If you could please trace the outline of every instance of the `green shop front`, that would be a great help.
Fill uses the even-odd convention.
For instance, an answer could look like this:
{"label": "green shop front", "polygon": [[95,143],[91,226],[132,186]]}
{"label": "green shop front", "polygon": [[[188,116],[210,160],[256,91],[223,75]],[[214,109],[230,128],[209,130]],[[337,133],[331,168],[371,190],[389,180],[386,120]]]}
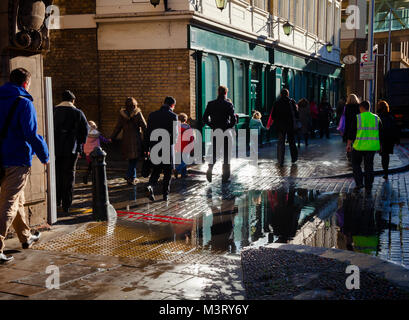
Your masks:
{"label": "green shop front", "polygon": [[[235,111],[239,118],[236,129],[247,128],[253,110],[259,110],[263,116],[262,122],[266,125],[273,103],[279,96],[281,89],[285,87],[290,90],[290,95],[297,101],[303,97],[318,103],[325,94],[334,107],[341,94],[341,68],[309,57],[304,57],[272,47],[267,47],[201,28],[190,25],[189,30],[189,49],[196,51],[196,119],[202,124],[202,116],[209,101],[216,99],[218,85],[225,85],[229,88],[228,96],[232,101],[235,107]],[[275,137],[275,130],[262,131],[261,142],[266,143],[272,141]]]}

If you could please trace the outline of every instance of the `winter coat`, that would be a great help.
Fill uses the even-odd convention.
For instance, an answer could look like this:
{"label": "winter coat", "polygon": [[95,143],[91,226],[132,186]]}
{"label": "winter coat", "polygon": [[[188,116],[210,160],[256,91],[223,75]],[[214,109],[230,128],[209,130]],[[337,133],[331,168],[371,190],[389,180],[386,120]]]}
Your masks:
{"label": "winter coat", "polygon": [[319,115],[318,113],[319,122],[322,124],[329,124],[332,114],[332,109],[330,104],[326,102],[319,104]]}
{"label": "winter coat", "polygon": [[140,158],[143,154],[143,138],[147,127],[146,122],[144,118],[140,109],[136,107],[130,111],[125,107],[120,109],[119,115],[116,126],[111,136],[111,139],[115,139],[121,131],[123,131],[122,140],[122,153],[124,158],[128,160]]}
{"label": "winter coat", "polygon": [[258,130],[258,134],[260,134],[261,130],[267,130],[267,128],[265,128],[261,120],[262,119],[257,119],[251,118],[249,124],[249,129],[256,129]]}
{"label": "winter coat", "polygon": [[[189,125],[187,124],[181,124],[179,127],[179,133],[178,138],[175,149],[177,153],[178,152],[184,152],[185,147],[190,144],[194,141],[193,132],[193,131]],[[189,140],[186,141],[181,139],[183,139],[183,136],[186,131],[188,131],[189,132],[185,134],[188,136],[190,136]]]}
{"label": "winter coat", "polygon": [[80,153],[82,145],[86,142],[89,128],[87,120],[83,112],[75,107],[71,102],[65,101],[54,107],[54,134],[55,156],[60,157],[70,156],[77,153]]}
{"label": "winter coat", "polygon": [[224,131],[230,128],[233,128],[236,123],[236,118],[234,112],[234,107],[232,103],[222,97],[218,97],[217,99],[209,102],[203,115],[203,120],[204,124],[208,125],[212,130],[221,129]]}
{"label": "winter coat", "polygon": [[43,164],[49,161],[49,154],[47,145],[42,136],[37,134],[37,120],[36,111],[33,104],[33,98],[24,88],[10,83],[7,83],[0,87],[0,131],[5,124],[5,120],[13,104],[17,97],[21,96],[24,97],[20,101],[16,109],[8,130],[6,137],[1,144],[1,155],[3,166],[31,166],[32,162],[32,157],[35,153]]}
{"label": "winter coat", "polygon": [[271,117],[274,121],[275,127],[278,131],[294,131],[294,125],[295,119],[298,119],[298,113],[296,104],[294,100],[289,98],[290,97],[282,96],[274,103],[271,113]]}
{"label": "winter coat", "polygon": [[88,156],[89,156],[91,152],[96,148],[94,147],[98,147],[101,145],[101,141],[103,143],[108,143],[109,141],[104,137],[102,135],[98,130],[94,129],[90,129],[86,142],[84,145],[84,153]]}
{"label": "winter coat", "polygon": [[318,119],[318,108],[315,102],[313,101],[311,101],[310,104],[310,110],[312,119]]}
{"label": "winter coat", "polygon": [[[151,141],[151,136],[152,132],[156,129],[165,129],[170,137],[170,144],[169,148],[170,160],[173,165],[174,161],[174,147],[178,138],[178,121],[177,114],[172,111],[169,105],[163,105],[160,109],[151,113],[148,118],[147,128],[145,138],[145,146],[146,150],[151,150],[159,141]],[[169,164],[168,162],[164,164]]]}
{"label": "winter coat", "polygon": [[345,127],[344,136],[346,140],[348,138],[346,137],[354,136],[352,132],[355,125],[354,124],[357,120],[356,116],[360,113],[359,106],[358,104],[346,104],[345,109]]}
{"label": "winter coat", "polygon": [[380,137],[381,149],[382,153],[389,154],[393,154],[394,145],[400,143],[400,137],[399,130],[393,117],[390,113],[383,113],[379,115],[382,125],[382,130],[380,130]]}
{"label": "winter coat", "polygon": [[309,132],[312,125],[312,119],[310,110],[309,105],[304,105],[306,106],[299,105],[299,110],[298,108],[299,115],[299,119],[302,125],[301,130],[300,128],[300,133],[304,134],[304,135],[308,133]]}

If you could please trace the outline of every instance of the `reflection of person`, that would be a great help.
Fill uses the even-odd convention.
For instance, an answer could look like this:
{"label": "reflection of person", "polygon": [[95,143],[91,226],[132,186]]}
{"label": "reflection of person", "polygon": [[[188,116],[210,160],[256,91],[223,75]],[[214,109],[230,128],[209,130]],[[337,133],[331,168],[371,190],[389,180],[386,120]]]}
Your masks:
{"label": "reflection of person", "polygon": [[35,153],[41,162],[45,165],[49,160],[49,154],[47,145],[43,138],[37,134],[37,118],[32,96],[28,92],[31,82],[31,74],[23,68],[19,68],[12,71],[10,75],[10,82],[0,87],[0,95],[1,103],[0,114],[1,164],[6,171],[0,181],[0,263],[7,263],[15,258],[2,254],[5,246],[4,241],[10,227],[13,227],[24,249],[28,248],[40,238],[40,232],[32,235],[29,226],[29,220],[24,209],[25,198],[24,190],[30,174],[33,154]]}
{"label": "reflection of person", "polygon": [[352,250],[367,253],[376,252],[378,243],[374,211],[375,210],[373,201],[367,201],[367,199],[348,194],[347,194],[343,200],[342,207],[338,210],[337,215],[338,224],[340,228],[340,231],[345,239],[343,244],[347,250]]}
{"label": "reflection of person", "polygon": [[228,198],[223,196],[220,205],[215,205],[211,199],[209,205],[211,209],[213,216],[213,223],[211,227],[211,239],[208,245],[210,245],[213,250],[217,250],[228,251],[232,253],[236,252],[236,248],[233,237],[234,217],[237,212],[235,205],[235,197]]}
{"label": "reflection of person", "polygon": [[381,150],[380,152],[382,160],[382,165],[384,172],[383,178],[386,180],[388,179],[389,168],[390,154],[393,154],[394,145],[400,143],[399,131],[394,119],[389,110],[389,106],[387,102],[383,100],[379,100],[377,107],[378,112],[382,125],[382,129],[380,132],[380,136]]}
{"label": "reflection of person", "polygon": [[[232,103],[227,100],[228,87],[223,86],[218,87],[218,95],[217,99],[209,102],[203,115],[203,122],[207,125],[214,131],[220,129],[224,132],[233,128],[236,123],[236,118],[234,112],[234,107]],[[230,167],[228,151],[229,142],[227,137],[224,137],[223,148],[224,152],[224,162],[223,167],[222,182],[227,182],[230,176]],[[209,164],[207,172],[207,179],[210,183],[212,180],[212,171],[218,154],[220,150],[217,150],[216,137],[212,135],[213,161]]]}
{"label": "reflection of person", "polygon": [[[168,152],[169,159],[169,163],[154,164],[147,188],[147,195],[150,200],[154,201],[153,185],[156,185],[162,172],[164,173],[163,182],[163,200],[167,201],[170,190],[171,176],[174,163],[174,145],[178,138],[177,118],[177,114],[173,112],[177,101],[171,96],[166,97],[162,106],[159,110],[153,112],[149,115],[145,139],[145,144],[148,153],[159,141],[151,141],[151,135],[154,130],[158,129],[162,129],[166,130],[170,138],[170,144],[165,152]],[[176,133],[176,136],[173,134]]]}
{"label": "reflection of person", "polygon": [[74,105],[75,101],[75,96],[70,90],[65,90],[62,96],[62,102],[54,108],[54,130],[56,165],[56,177],[57,205],[62,205],[64,212],[68,212],[72,203],[73,191],[75,180],[75,169],[78,156],[81,152],[82,145],[86,142],[89,128],[87,120],[83,112]]}
{"label": "reflection of person", "polygon": [[[373,163],[375,152],[380,150],[379,130],[382,130],[382,124],[378,116],[369,111],[370,105],[368,101],[364,101],[360,103],[360,114],[356,116],[356,120],[352,125],[352,127],[348,135],[347,153],[352,151],[352,162],[354,179],[356,184],[355,191],[359,191],[363,186],[364,178],[365,176],[365,188],[367,193],[370,194],[374,180]],[[362,159],[364,162],[365,174],[363,175],[361,167]]]}
{"label": "reflection of person", "polygon": [[298,219],[302,208],[295,203],[295,188],[291,186],[288,191],[283,188],[274,192],[270,191],[268,195],[270,205],[267,222],[272,227],[274,235],[278,237],[277,243],[285,243],[295,236],[298,228]]}
{"label": "reflection of person", "polygon": [[138,161],[142,156],[143,152],[143,135],[146,130],[146,123],[141,110],[138,106],[136,99],[132,97],[128,97],[125,102],[125,107],[121,108],[116,126],[111,136],[111,139],[115,139],[121,131],[123,131],[122,144],[122,153],[124,158],[128,160],[128,168],[126,180],[129,185],[136,185],[138,181],[137,176],[137,171],[136,169]]}

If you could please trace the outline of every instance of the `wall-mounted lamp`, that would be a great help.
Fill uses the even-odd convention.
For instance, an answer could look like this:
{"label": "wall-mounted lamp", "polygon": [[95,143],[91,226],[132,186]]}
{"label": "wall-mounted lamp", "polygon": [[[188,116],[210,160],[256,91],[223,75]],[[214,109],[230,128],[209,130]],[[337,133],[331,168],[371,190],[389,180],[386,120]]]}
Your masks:
{"label": "wall-mounted lamp", "polygon": [[330,42],[329,41],[326,45],[327,52],[330,53],[332,52],[333,48],[333,44]]}
{"label": "wall-mounted lamp", "polygon": [[216,2],[216,7],[222,11],[222,10],[226,8],[227,4],[227,0],[215,0]]}
{"label": "wall-mounted lamp", "polygon": [[284,24],[283,25],[283,30],[285,35],[289,36],[291,34],[293,27],[293,25],[288,21]]}
{"label": "wall-mounted lamp", "polygon": [[150,3],[155,7],[160,4],[160,0],[150,0]]}

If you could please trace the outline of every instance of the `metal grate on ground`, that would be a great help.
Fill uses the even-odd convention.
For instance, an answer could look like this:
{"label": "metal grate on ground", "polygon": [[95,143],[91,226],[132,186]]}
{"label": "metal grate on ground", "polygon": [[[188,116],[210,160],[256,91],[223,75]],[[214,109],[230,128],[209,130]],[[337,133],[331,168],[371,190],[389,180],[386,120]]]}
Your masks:
{"label": "metal grate on ground", "polygon": [[226,253],[221,251],[211,251],[203,250],[200,246],[190,243],[185,240],[164,239],[160,233],[156,233],[148,229],[144,223],[135,223],[132,225],[142,225],[139,229],[123,223],[111,224],[104,222],[93,222],[71,233],[50,241],[35,245],[32,249],[68,253],[110,256],[119,257],[161,261],[172,261],[182,263],[210,263],[217,259],[221,254]]}

